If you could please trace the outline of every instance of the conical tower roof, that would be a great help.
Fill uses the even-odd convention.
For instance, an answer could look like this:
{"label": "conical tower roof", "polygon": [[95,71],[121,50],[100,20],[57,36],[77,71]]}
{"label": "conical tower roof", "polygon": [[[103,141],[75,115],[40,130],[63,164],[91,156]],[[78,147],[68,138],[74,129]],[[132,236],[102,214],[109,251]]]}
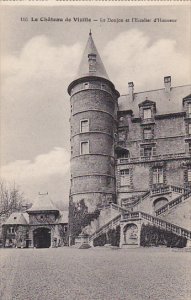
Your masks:
{"label": "conical tower roof", "polygon": [[[100,56],[93,40],[91,31],[90,31],[88,40],[82,57],[81,63],[80,63],[77,75],[77,79],[78,78],[89,76],[95,76],[107,79],[108,81],[109,79],[109,78],[106,71]],[[92,71],[90,68],[90,63],[91,55],[94,59],[95,57],[95,66]]]}
{"label": "conical tower roof", "polygon": [[40,194],[39,192],[38,198],[35,201],[31,208],[26,211],[30,213],[30,212],[47,211],[59,211],[56,207],[52,202],[52,201],[49,196],[48,193],[44,194]]}

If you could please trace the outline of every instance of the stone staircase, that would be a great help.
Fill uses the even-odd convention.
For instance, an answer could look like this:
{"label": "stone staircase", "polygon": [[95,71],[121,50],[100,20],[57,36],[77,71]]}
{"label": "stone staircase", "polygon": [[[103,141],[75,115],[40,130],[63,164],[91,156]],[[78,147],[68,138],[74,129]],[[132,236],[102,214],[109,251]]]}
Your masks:
{"label": "stone staircase", "polygon": [[93,244],[93,240],[98,237],[102,234],[107,232],[110,229],[116,228],[119,224],[120,226],[121,217],[121,213],[114,218],[108,222],[92,234],[89,238],[89,242],[92,246]]}
{"label": "stone staircase", "polygon": [[128,209],[135,207],[143,201],[144,201],[149,198],[152,197],[160,195],[164,195],[168,193],[171,193],[173,199],[177,197],[177,195],[181,195],[185,193],[190,190],[181,187],[170,185],[163,187],[155,188],[149,191],[147,191],[141,195],[136,197],[131,197],[125,200],[127,201],[126,205],[122,203],[122,206]]}
{"label": "stone staircase", "polygon": [[93,244],[93,240],[98,237],[102,234],[107,232],[110,229],[116,228],[122,222],[129,222],[129,221],[133,222],[138,221],[142,221],[142,223],[146,224],[150,223],[151,224],[159,227],[168,231],[170,231],[180,236],[184,237],[188,240],[191,241],[191,231],[188,230],[182,227],[166,221],[162,219],[140,211],[134,212],[124,212],[123,210],[123,213],[121,213],[117,216],[104,225],[92,234],[89,238],[89,242],[92,246]]}
{"label": "stone staircase", "polygon": [[145,212],[137,211],[138,212],[133,212],[127,213],[122,215],[121,221],[134,221],[143,220],[143,223],[151,223],[151,224],[159,227],[168,231],[170,231],[180,236],[185,237],[189,240],[191,240],[191,231],[174,224],[161,219],[161,218],[156,217],[146,213]]}
{"label": "stone staircase", "polygon": [[155,213],[157,217],[158,216],[161,215],[175,207],[176,207],[182,203],[186,200],[191,200],[191,191],[186,191],[185,193],[179,196],[166,204],[158,209]]}

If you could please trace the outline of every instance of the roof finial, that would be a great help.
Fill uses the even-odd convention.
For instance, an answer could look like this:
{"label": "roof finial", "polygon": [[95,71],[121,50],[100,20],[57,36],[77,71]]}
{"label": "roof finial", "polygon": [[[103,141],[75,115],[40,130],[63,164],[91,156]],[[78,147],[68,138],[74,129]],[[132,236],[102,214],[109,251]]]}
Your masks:
{"label": "roof finial", "polygon": [[89,33],[90,37],[92,35],[91,28]]}

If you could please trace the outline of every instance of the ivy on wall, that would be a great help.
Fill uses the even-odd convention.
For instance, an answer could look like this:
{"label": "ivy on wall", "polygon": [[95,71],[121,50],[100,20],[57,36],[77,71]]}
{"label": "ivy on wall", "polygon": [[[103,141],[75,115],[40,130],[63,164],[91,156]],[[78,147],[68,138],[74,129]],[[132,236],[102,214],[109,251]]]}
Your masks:
{"label": "ivy on wall", "polygon": [[162,246],[162,245],[173,248],[173,247],[182,248],[186,246],[187,240],[185,237],[182,237],[175,234],[173,232],[167,231],[158,227],[150,225],[150,224],[145,225],[143,224],[141,229],[140,244],[140,245],[144,247],[153,246]]}
{"label": "ivy on wall", "polygon": [[106,244],[112,244],[110,245],[119,247],[120,241],[120,227],[119,225],[115,228],[117,229],[109,229],[108,232],[102,234],[98,237],[94,239],[93,244],[95,247],[98,246],[104,246]]}
{"label": "ivy on wall", "polygon": [[88,208],[85,204],[85,203],[84,199],[82,199],[76,204],[71,200],[70,199],[69,210],[69,232],[71,239],[71,244],[74,244],[75,240],[75,236],[76,238],[82,231],[86,226],[90,225],[92,221],[98,218],[100,214],[100,210],[96,209],[92,212],[90,213],[88,212]]}

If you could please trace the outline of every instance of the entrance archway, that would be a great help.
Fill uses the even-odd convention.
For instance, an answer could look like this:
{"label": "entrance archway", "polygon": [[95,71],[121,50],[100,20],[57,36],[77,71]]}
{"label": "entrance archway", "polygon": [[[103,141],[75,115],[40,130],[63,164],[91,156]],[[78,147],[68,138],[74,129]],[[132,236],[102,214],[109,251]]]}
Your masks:
{"label": "entrance archway", "polygon": [[46,228],[38,228],[34,230],[33,235],[34,247],[39,248],[49,248],[51,245],[51,233],[50,229]]}

